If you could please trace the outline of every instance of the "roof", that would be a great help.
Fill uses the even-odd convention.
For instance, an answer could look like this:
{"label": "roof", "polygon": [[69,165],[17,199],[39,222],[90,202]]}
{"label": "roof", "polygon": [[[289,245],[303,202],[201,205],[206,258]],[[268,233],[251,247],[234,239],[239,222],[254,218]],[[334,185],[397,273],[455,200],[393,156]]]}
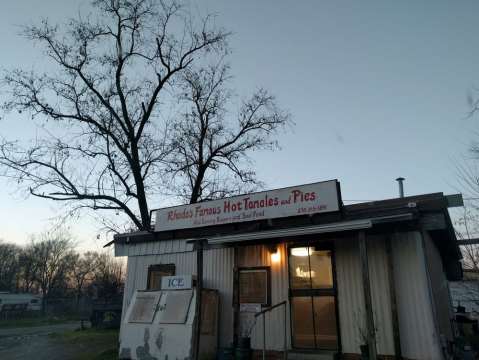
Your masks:
{"label": "roof", "polygon": [[115,235],[114,240],[105,246],[111,245],[112,243],[126,245],[139,243],[158,242],[178,239],[194,241],[207,239],[210,246],[229,246],[233,244],[257,242],[262,243],[279,241],[297,236],[320,234],[335,236],[350,236],[352,231],[364,230],[368,233],[384,234],[400,231],[427,231],[440,253],[448,279],[453,280],[462,278],[462,269],[459,261],[462,257],[448,211],[448,207],[462,206],[462,195],[452,195],[446,196],[441,192],[421,195],[389,199],[342,206],[338,212],[287,217],[186,229],[172,230],[160,232],[148,231],[133,232]]}

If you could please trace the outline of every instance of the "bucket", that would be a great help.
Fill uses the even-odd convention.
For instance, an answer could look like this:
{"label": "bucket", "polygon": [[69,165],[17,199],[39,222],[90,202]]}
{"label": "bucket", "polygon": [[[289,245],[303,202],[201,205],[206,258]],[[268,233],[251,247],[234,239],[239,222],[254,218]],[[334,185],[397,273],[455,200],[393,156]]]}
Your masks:
{"label": "bucket", "polygon": [[234,358],[234,352],[233,348],[221,348],[223,349],[219,349],[217,353],[217,360],[233,360]]}
{"label": "bucket", "polygon": [[238,340],[238,346],[236,347],[234,356],[235,360],[251,360],[252,357],[251,342],[249,337],[240,337]]}
{"label": "bucket", "polygon": [[234,359],[237,360],[251,360],[252,356],[252,352],[251,349],[236,348],[235,350],[235,354]]}

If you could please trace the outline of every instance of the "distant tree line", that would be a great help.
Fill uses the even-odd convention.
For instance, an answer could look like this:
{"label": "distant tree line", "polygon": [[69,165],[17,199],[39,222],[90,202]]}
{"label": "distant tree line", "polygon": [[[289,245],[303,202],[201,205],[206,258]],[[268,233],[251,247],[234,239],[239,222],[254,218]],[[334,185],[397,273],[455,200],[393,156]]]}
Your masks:
{"label": "distant tree line", "polygon": [[44,299],[66,297],[75,297],[78,304],[82,296],[88,295],[93,298],[101,298],[105,299],[114,297],[120,293],[124,283],[124,271],[122,262],[116,259],[108,253],[92,251],[81,253],[75,250],[74,244],[68,233],[61,231],[51,233],[44,233],[37,238],[33,238],[28,245],[22,246],[0,240],[0,291],[33,293],[42,295]]}

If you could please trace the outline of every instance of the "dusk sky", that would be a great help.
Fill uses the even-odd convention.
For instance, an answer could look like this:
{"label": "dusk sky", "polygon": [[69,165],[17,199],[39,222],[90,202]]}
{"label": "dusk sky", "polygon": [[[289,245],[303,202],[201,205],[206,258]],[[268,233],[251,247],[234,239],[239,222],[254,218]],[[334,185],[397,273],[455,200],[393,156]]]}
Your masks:
{"label": "dusk sky", "polygon": [[[454,193],[461,191],[456,165],[470,155],[467,150],[478,137],[479,117],[468,118],[468,93],[479,86],[479,1],[345,1],[305,0],[300,1],[256,0],[228,1],[224,0],[190,1],[191,7],[203,13],[217,13],[216,23],[234,32],[230,42],[232,50],[231,62],[236,92],[245,97],[261,86],[276,94],[279,105],[290,111],[295,125],[279,137],[282,150],[274,152],[260,152],[252,154],[259,178],[265,182],[268,189],[337,178],[341,182],[342,196],[344,200],[367,200],[397,197],[396,177],[405,176],[405,195],[435,192]],[[43,16],[61,22],[87,8],[88,1],[56,0],[3,2],[0,17],[2,44],[0,66],[4,71],[16,66],[33,70],[41,57],[41,49],[18,36],[18,25],[38,22]],[[0,177],[0,239],[24,244],[30,235],[46,230],[52,225],[50,219],[62,211],[52,203],[44,200],[29,198],[17,192],[14,183]],[[104,233],[99,233],[93,217],[86,216],[72,226],[72,231],[82,248],[99,249],[108,239]],[[14,113],[0,120],[0,134],[9,139],[35,135],[36,129],[32,124],[16,118]],[[162,207],[164,203],[151,203],[152,208]]]}

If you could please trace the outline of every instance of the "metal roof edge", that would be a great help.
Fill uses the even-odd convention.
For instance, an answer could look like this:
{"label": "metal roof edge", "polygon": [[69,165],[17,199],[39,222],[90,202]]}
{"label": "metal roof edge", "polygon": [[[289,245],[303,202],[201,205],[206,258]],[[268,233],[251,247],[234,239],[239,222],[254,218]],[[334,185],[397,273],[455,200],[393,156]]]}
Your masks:
{"label": "metal roof edge", "polygon": [[209,237],[202,237],[207,239],[209,244],[213,245],[246,241],[269,239],[283,237],[306,235],[358,230],[371,228],[376,224],[392,222],[412,220],[414,217],[412,213],[365,219],[345,221],[325,224],[307,226],[254,232],[239,234],[219,236]]}

